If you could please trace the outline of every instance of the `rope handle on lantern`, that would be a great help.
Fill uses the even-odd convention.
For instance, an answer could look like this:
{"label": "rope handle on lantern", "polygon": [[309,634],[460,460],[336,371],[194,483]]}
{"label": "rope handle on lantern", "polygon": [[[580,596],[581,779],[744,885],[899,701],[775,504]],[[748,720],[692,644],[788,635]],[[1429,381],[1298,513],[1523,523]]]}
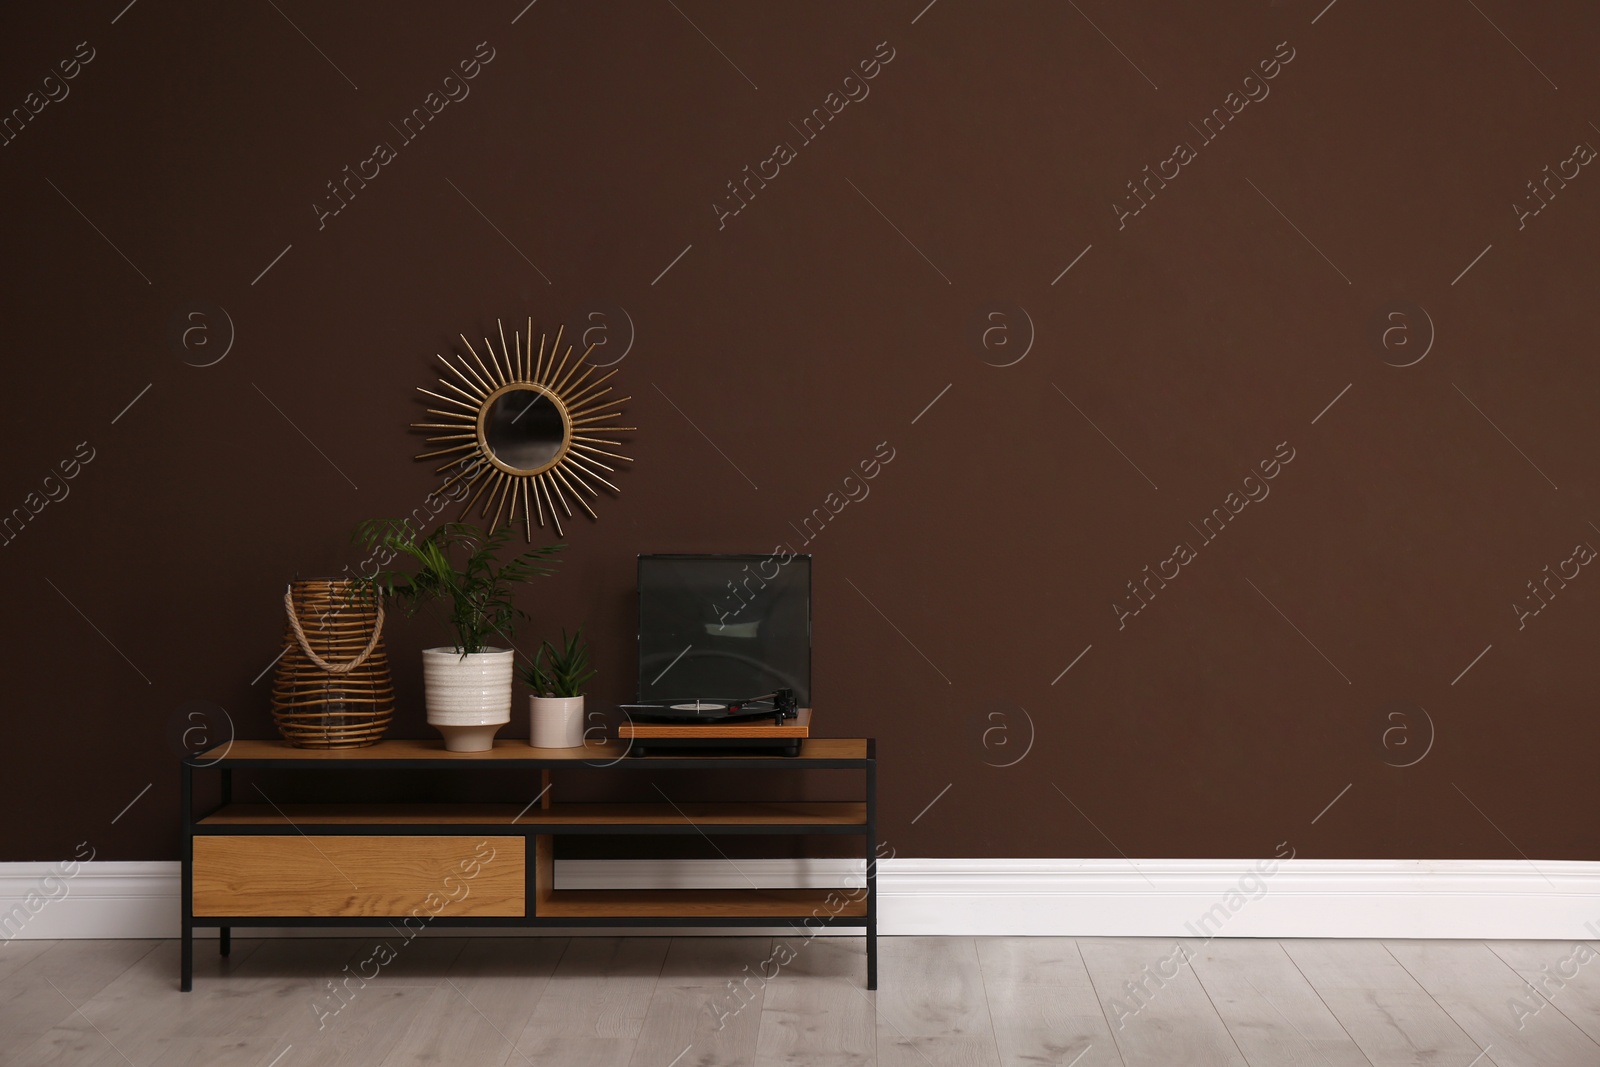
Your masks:
{"label": "rope handle on lantern", "polygon": [[338,664],[328,662],[311,648],[298,618],[292,596],[292,586],[288,586],[285,593],[284,604],[290,625],[300,647],[317,667],[331,674],[340,675],[349,673],[364,663],[375,649],[380,638],[385,617],[381,599],[378,600],[372,637],[364,648],[354,659]]}

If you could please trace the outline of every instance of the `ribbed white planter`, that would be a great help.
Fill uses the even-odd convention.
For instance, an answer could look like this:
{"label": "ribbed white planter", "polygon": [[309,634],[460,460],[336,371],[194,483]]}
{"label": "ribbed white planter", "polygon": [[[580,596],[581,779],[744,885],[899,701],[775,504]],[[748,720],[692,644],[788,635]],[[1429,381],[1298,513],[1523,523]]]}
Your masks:
{"label": "ribbed white planter", "polygon": [[547,697],[534,695],[529,697],[530,717],[530,746],[542,748],[575,748],[584,745],[584,697]]}
{"label": "ribbed white planter", "polygon": [[448,751],[485,751],[492,747],[494,737],[500,727],[510,722],[514,651],[509,649],[496,649],[463,655],[450,646],[423,650],[424,688],[428,723],[441,731]]}

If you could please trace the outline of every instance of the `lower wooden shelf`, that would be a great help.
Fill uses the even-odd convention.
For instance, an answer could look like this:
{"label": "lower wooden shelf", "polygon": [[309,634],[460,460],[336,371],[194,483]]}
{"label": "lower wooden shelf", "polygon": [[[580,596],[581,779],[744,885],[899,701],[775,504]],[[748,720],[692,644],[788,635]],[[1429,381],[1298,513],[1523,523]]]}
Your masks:
{"label": "lower wooden shelf", "polygon": [[[861,890],[813,889],[695,889],[581,890],[551,890],[539,900],[535,907],[539,918],[720,917],[790,917],[867,916],[867,901]],[[849,899],[852,892],[861,899]]]}

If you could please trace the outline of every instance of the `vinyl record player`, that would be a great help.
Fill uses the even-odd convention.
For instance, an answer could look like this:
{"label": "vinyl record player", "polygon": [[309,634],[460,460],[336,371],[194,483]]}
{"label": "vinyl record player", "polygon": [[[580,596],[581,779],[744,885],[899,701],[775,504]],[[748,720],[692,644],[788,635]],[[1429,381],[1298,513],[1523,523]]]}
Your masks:
{"label": "vinyl record player", "polygon": [[785,555],[640,555],[639,560],[638,696],[635,703],[620,706],[627,719],[617,732],[634,756],[665,750],[699,749],[710,753],[767,749],[798,756],[801,740],[810,735],[811,557]]}
{"label": "vinyl record player", "polygon": [[774,692],[742,700],[725,701],[696,698],[688,700],[669,700],[664,702],[621,705],[635,723],[709,724],[714,723],[767,722],[781,727],[786,720],[796,718],[799,712],[793,690],[781,689]]}

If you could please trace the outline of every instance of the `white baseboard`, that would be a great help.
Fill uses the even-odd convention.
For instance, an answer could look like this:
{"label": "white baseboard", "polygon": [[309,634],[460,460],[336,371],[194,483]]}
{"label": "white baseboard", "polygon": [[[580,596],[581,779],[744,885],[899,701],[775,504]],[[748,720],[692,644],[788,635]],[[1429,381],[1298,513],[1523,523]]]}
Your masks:
{"label": "white baseboard", "polygon": [[[1137,860],[891,859],[878,864],[880,933],[887,935],[1010,935],[1586,939],[1600,935],[1600,862],[1551,861],[1205,860]],[[177,862],[101,862],[82,863],[73,877],[61,877],[56,863],[0,863],[0,943],[11,938],[171,938],[179,933],[180,880]],[[582,860],[557,862],[557,884],[573,888],[859,886],[864,865],[858,860],[767,860],[738,861]],[[358,928],[278,929],[249,931],[277,936],[363,932]],[[714,933],[775,932],[741,928]]]}

